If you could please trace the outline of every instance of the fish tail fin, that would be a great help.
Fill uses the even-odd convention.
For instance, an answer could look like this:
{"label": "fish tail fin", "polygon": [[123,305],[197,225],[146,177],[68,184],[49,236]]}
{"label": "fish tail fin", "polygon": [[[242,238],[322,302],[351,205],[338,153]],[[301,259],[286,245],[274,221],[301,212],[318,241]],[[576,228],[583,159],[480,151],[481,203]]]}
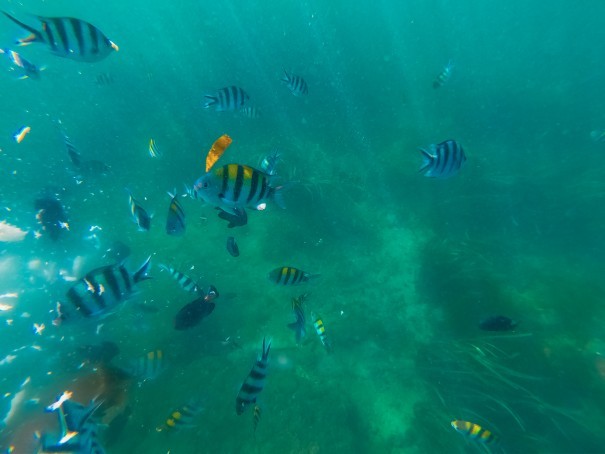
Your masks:
{"label": "fish tail fin", "polygon": [[211,95],[204,95],[204,98],[206,98],[206,101],[203,106],[205,109],[210,107],[213,105],[218,104],[218,97]]}
{"label": "fish tail fin", "polygon": [[418,171],[419,173],[424,171],[428,169],[431,165],[434,159],[434,158],[430,153],[423,149],[419,149],[422,154],[423,160],[421,167]]}
{"label": "fish tail fin", "polygon": [[151,256],[149,256],[146,260],[141,266],[135,273],[133,277],[134,282],[136,283],[143,280],[150,279],[152,278],[147,274],[150,264]]}
{"label": "fish tail fin", "polygon": [[30,32],[30,35],[24,38],[16,40],[16,44],[22,45],[26,45],[36,41],[43,41],[42,35],[40,31],[33,28],[21,22],[12,16],[7,13],[3,11],[1,12],[9,19],[24,29]]}
{"label": "fish tail fin", "polygon": [[269,353],[271,346],[271,339],[267,342],[266,343],[266,338],[263,338],[262,356],[262,360],[267,362]]}
{"label": "fish tail fin", "polygon": [[272,187],[269,197],[276,203],[276,205],[282,209],[286,209],[286,205],[284,197],[284,193],[292,187],[294,183],[290,182],[288,183],[282,184],[278,186]]}
{"label": "fish tail fin", "polygon": [[284,75],[281,79],[282,82],[288,83],[290,81],[290,77],[288,73],[285,69],[286,68],[282,68],[284,73]]}

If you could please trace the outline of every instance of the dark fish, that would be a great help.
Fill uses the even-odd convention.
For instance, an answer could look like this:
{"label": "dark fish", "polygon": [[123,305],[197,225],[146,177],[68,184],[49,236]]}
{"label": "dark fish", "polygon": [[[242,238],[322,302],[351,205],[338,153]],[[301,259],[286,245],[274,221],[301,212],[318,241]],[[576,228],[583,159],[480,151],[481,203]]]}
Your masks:
{"label": "dark fish", "polygon": [[174,326],[176,330],[184,330],[192,328],[199,324],[201,320],[211,314],[215,307],[215,303],[208,301],[207,297],[202,296],[194,301],[185,305],[180,309],[175,318],[175,322]]}
{"label": "dark fish", "polygon": [[110,341],[104,341],[99,344],[91,345],[85,345],[78,348],[79,357],[85,361],[96,365],[99,364],[107,365],[111,362],[113,358],[119,354],[119,349],[118,345]]}
{"label": "dark fish", "polygon": [[[150,278],[147,274],[151,257],[149,257],[133,275],[122,264],[110,265],[92,270],[74,284],[67,293],[67,297],[78,312],[85,317],[95,317],[110,312],[119,304],[133,296],[137,283]],[[64,319],[69,317],[69,313],[63,313],[60,317]]]}
{"label": "dark fish", "polygon": [[287,325],[290,329],[294,330],[296,342],[300,343],[302,339],[306,334],[306,329],[305,325],[306,321],[303,307],[303,303],[306,297],[306,293],[297,298],[292,298],[292,306],[296,321]]}
{"label": "dark fish", "polygon": [[166,229],[167,235],[180,236],[184,234],[186,229],[185,218],[185,213],[181,205],[178,200],[178,196],[175,191],[174,195],[168,193],[171,198],[171,204],[170,202],[167,218]]}
{"label": "dark fish", "polygon": [[106,256],[114,262],[121,262],[131,255],[131,250],[129,246],[119,240],[114,240],[110,248],[108,248],[106,252]]}
{"label": "dark fish", "polygon": [[239,255],[239,248],[236,242],[234,237],[231,236],[227,238],[227,245],[226,243],[227,250],[231,256],[236,257],[240,256]]}
{"label": "dark fish", "polygon": [[196,293],[201,292],[201,287],[199,287],[195,281],[188,276],[171,267],[161,264],[158,266],[163,270],[167,271],[177,282],[185,291],[190,292],[194,292]]}
{"label": "dark fish", "polygon": [[118,46],[110,40],[97,28],[91,24],[82,20],[74,18],[58,17],[53,18],[38,16],[42,29],[38,30],[23,23],[3,11],[5,16],[18,25],[32,34],[27,37],[16,41],[21,45],[25,45],[35,42],[45,43],[54,55],[74,60],[88,62],[95,62],[103,59],[114,51],[118,51]]}
{"label": "dark fish", "polygon": [[68,225],[68,219],[62,204],[56,196],[48,196],[35,200],[34,206],[37,211],[36,218],[41,225],[44,232],[48,234],[53,241],[57,241],[62,231],[67,229]]}
{"label": "dark fish", "polygon": [[260,165],[262,171],[271,176],[276,175],[276,166],[280,159],[280,154],[278,150],[273,150],[271,153],[263,158]]}
{"label": "dark fish", "polygon": [[270,280],[276,284],[283,285],[294,285],[306,282],[312,278],[320,276],[318,274],[314,275],[293,267],[284,266],[275,269],[270,272],[268,276]]}
{"label": "dark fish", "polygon": [[459,420],[455,420],[451,422],[451,426],[459,433],[472,440],[485,444],[489,444],[494,442],[497,438],[492,432],[488,430],[483,428],[477,424],[471,422]]}
{"label": "dark fish", "polygon": [[136,200],[128,190],[129,196],[129,202],[133,219],[135,223],[139,226],[139,230],[143,231],[147,231],[150,229],[151,217],[141,205]]}
{"label": "dark fish", "polygon": [[255,106],[251,105],[252,106],[245,106],[240,109],[240,113],[244,116],[248,118],[255,119],[260,118],[261,114],[260,110]]}
{"label": "dark fish", "polygon": [[247,214],[245,210],[236,214],[232,214],[224,211],[220,208],[216,207],[219,212],[218,217],[228,222],[228,228],[232,228],[241,226],[245,226],[247,223]]}
{"label": "dark fish", "polygon": [[195,196],[201,198],[206,202],[227,212],[238,216],[245,211],[246,207],[258,210],[265,209],[267,200],[273,199],[279,206],[283,206],[280,190],[283,186],[273,188],[270,184],[270,175],[246,165],[234,164],[229,164],[219,167],[215,167],[197,180],[194,185]]}
{"label": "dark fish", "polygon": [[181,406],[170,413],[162,426],[156,428],[156,431],[160,432],[165,431],[177,431],[184,428],[190,428],[195,427],[194,420],[200,414],[202,410],[201,404],[195,400]]}
{"label": "dark fish", "polygon": [[163,371],[165,369],[163,351],[159,349],[150,351],[135,360],[131,361],[130,365],[127,369],[128,373],[137,378],[141,382],[156,379]]}
{"label": "dark fish", "polygon": [[284,76],[281,80],[285,83],[287,87],[293,95],[298,96],[308,95],[308,87],[306,81],[300,76],[289,73],[284,69]]}
{"label": "dark fish", "polygon": [[423,162],[419,172],[424,172],[424,176],[444,179],[456,175],[466,160],[466,156],[462,147],[459,143],[453,140],[448,140],[441,143],[430,145],[429,150],[420,149],[423,156]]}
{"label": "dark fish", "polygon": [[450,60],[443,70],[437,77],[434,81],[433,84],[433,88],[435,89],[439,88],[448,83],[451,77],[452,72],[453,68],[453,64],[451,60]]}
{"label": "dark fish", "polygon": [[35,79],[39,79],[41,70],[45,68],[39,68],[34,64],[25,59],[21,55],[16,52],[9,49],[0,49],[0,53],[2,53],[6,55],[14,65],[18,67],[22,70],[22,74],[18,79],[25,79],[30,78]]}
{"label": "dark fish", "polygon": [[203,96],[206,98],[203,108],[208,108],[214,106],[216,112],[225,111],[232,111],[241,110],[249,99],[249,95],[241,88],[233,86],[218,89],[215,94]]}
{"label": "dark fish", "polygon": [[81,154],[73,144],[67,135],[63,134],[64,141],[68,154],[73,165],[81,176],[85,176],[106,175],[110,173],[111,169],[110,167],[101,161],[97,160],[83,160]]}
{"label": "dark fish", "polygon": [[256,360],[256,362],[248,375],[244,381],[236,397],[236,411],[237,415],[241,415],[250,404],[256,403],[257,398],[261,391],[263,390],[268,370],[268,357],[271,345],[271,340],[267,344],[264,337],[263,341],[262,352],[262,356]]}
{"label": "dark fish", "polygon": [[487,317],[480,321],[479,328],[486,331],[507,331],[515,329],[519,322],[511,319],[505,316],[491,316]]}

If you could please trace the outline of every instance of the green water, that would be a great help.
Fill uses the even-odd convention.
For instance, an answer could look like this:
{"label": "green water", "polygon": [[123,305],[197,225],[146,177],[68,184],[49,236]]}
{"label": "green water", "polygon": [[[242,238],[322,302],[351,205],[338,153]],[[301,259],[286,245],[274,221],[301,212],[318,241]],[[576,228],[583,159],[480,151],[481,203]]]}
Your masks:
{"label": "green water", "polygon": [[[60,188],[71,226],[57,243],[30,235],[21,243],[1,243],[0,292],[21,292],[13,310],[0,316],[14,323],[0,328],[0,357],[34,341],[43,351],[19,354],[13,363],[1,366],[3,392],[10,392],[27,375],[40,390],[57,386],[47,371],[63,377],[75,373],[61,360],[80,344],[111,340],[120,346],[119,365],[152,349],[163,349],[167,369],[156,379],[128,389],[132,413],[119,437],[106,441],[108,453],[423,453],[504,452],[508,453],[603,452],[605,380],[598,372],[604,338],[603,241],[605,144],[592,142],[589,131],[605,128],[603,77],[605,3],[513,2],[380,1],[376,2],[148,2],[2,1],[0,8],[33,25],[31,14],[78,17],[93,23],[121,47],[119,52],[95,64],[80,63],[52,56],[42,44],[17,49],[29,60],[47,67],[39,80],[17,80],[6,59],[1,60],[0,193],[4,219],[28,231],[37,229],[32,201],[48,186]],[[265,212],[249,212],[249,225],[229,230],[213,208],[184,198],[188,232],[180,238],[164,234],[169,190],[189,185],[203,174],[206,151],[225,132],[234,140],[221,161],[255,165],[274,148],[284,157],[278,169],[284,180],[297,182],[286,193],[286,211],[271,204]],[[153,304],[159,311],[141,314],[130,301],[104,324],[99,335],[81,325],[53,327],[49,312],[70,286],[60,279],[49,284],[27,267],[33,258],[64,265],[82,255],[84,272],[109,263],[102,253],[117,238],[131,247],[130,270],[153,253],[152,281],[142,283],[134,302]],[[174,331],[173,315],[191,299],[156,265],[170,263],[221,292],[215,311],[194,330]],[[459,175],[447,180],[428,179],[417,173],[421,160],[417,148],[454,138],[464,146],[468,160]],[[269,376],[258,401],[263,416],[254,432],[251,409],[237,417],[234,398],[260,351],[264,335],[272,339]],[[230,85],[243,87],[263,114],[259,119],[201,109],[203,94]],[[85,159],[101,159],[112,167],[111,175],[86,178],[77,184],[56,123],[58,119]],[[195,426],[168,436],[155,430],[172,410],[194,396],[205,403]],[[266,278],[268,271],[287,264],[322,276],[299,287],[274,287]],[[307,336],[299,347],[287,325],[292,322],[291,299],[307,291]],[[469,420],[497,434],[498,442],[485,447],[453,431],[450,421]],[[126,186],[154,216],[151,232],[138,232],[128,213]],[[514,333],[487,333],[476,326],[484,316],[500,314],[521,321]],[[306,78],[309,96],[293,97],[280,81],[283,67]],[[311,311],[320,314],[335,348],[331,355],[324,350],[312,326]],[[6,48],[21,31],[2,16],[0,42]],[[451,81],[436,90],[431,85],[450,59],[454,65]],[[100,251],[82,239],[91,225],[100,225]],[[242,254],[233,259],[224,247],[228,235],[235,236]],[[164,154],[161,160],[151,159],[146,151],[151,137]],[[33,129],[18,145],[11,136],[23,124]],[[48,325],[41,337],[31,334],[32,322]],[[113,77],[107,86],[95,83],[101,73]]]}

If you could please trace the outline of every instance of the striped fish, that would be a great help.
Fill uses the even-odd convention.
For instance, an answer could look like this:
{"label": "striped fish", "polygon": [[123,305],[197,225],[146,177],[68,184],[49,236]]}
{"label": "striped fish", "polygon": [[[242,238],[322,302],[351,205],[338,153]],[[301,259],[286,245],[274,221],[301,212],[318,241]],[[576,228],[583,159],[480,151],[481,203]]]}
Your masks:
{"label": "striped fish", "polygon": [[308,95],[308,87],[306,81],[300,76],[289,73],[284,69],[284,77],[280,80],[285,83],[287,87],[293,95],[298,96]]}
{"label": "striped fish", "polygon": [[131,210],[132,217],[134,222],[138,225],[140,231],[147,231],[150,229],[150,225],[152,217],[145,210],[132,195],[128,190],[129,198],[129,202]]}
{"label": "striped fish", "polygon": [[239,110],[241,114],[245,117],[252,119],[256,119],[261,117],[261,113],[259,109],[255,106],[251,105],[249,106],[245,106],[243,107]]}
{"label": "striped fish", "polygon": [[155,139],[150,139],[148,151],[151,158],[160,158],[163,156],[162,155],[157,146],[154,140]]}
{"label": "striped fish", "polygon": [[164,369],[164,360],[163,351],[158,349],[147,352],[146,354],[136,359],[131,361],[128,371],[131,375],[137,378],[141,382],[155,379],[161,374]]}
{"label": "striped fish", "polygon": [[276,170],[277,164],[280,160],[280,154],[278,149],[274,149],[271,153],[264,157],[261,162],[260,167],[262,171],[271,176],[275,175],[277,173]]}
{"label": "striped fish", "polygon": [[167,193],[171,198],[171,202],[169,206],[166,225],[166,231],[168,235],[179,236],[184,234],[186,229],[185,218],[185,213],[182,207],[178,200],[178,196],[175,189],[175,194]]}
{"label": "striped fish", "polygon": [[266,378],[268,365],[268,357],[271,345],[271,340],[267,344],[264,337],[263,341],[262,352],[262,356],[258,358],[255,364],[246,378],[239,391],[236,398],[236,411],[237,415],[241,415],[249,405],[256,403],[257,398],[261,391],[263,390]]}
{"label": "striped fish", "polygon": [[471,422],[459,420],[455,420],[451,422],[451,426],[459,433],[472,440],[485,444],[489,444],[494,442],[497,438],[492,432],[488,430],[483,428],[479,425]]}
{"label": "striped fish", "polygon": [[185,291],[194,293],[198,293],[202,292],[202,290],[193,279],[177,270],[172,267],[166,265],[160,264],[160,269],[167,271],[171,276]]}
{"label": "striped fish", "polygon": [[459,143],[453,140],[448,140],[441,143],[430,145],[429,150],[419,149],[423,156],[423,162],[419,172],[424,173],[424,176],[445,179],[453,176],[457,174],[466,160],[466,156],[462,147]]}
{"label": "striped fish", "polygon": [[229,164],[219,167],[215,167],[197,180],[194,185],[194,194],[210,204],[236,216],[242,216],[246,207],[259,210],[265,209],[267,200],[273,199],[279,206],[283,207],[283,200],[279,190],[283,188],[282,186],[275,188],[270,185],[270,175],[246,165],[236,164]]}
{"label": "striped fish", "polygon": [[331,352],[332,346],[330,339],[326,335],[325,327],[321,318],[321,317],[313,313],[312,312],[312,317],[314,321],[313,324],[316,331],[321,341],[323,346],[325,347],[328,352]]}
{"label": "striped fish", "polygon": [[433,83],[433,88],[435,89],[439,88],[448,83],[451,77],[453,68],[454,66],[451,60],[450,60],[443,70],[436,78]]}
{"label": "striped fish", "polygon": [[202,411],[201,405],[196,401],[193,401],[181,406],[170,413],[162,426],[156,428],[156,431],[160,432],[165,431],[177,431],[182,429],[195,427],[194,420]]}
{"label": "striped fish", "polygon": [[249,99],[249,95],[241,88],[234,86],[228,86],[230,87],[225,87],[218,90],[213,95],[205,95],[206,100],[203,106],[205,109],[214,106],[216,112],[225,111],[236,111],[241,110]]}
{"label": "striped fish", "polygon": [[28,37],[16,41],[21,45],[25,45],[35,42],[45,43],[55,55],[73,60],[87,62],[95,62],[104,59],[111,53],[119,50],[118,46],[93,25],[80,19],[64,17],[37,17],[41,24],[41,30],[37,30],[21,22],[7,13],[3,12],[6,17],[30,33]]}
{"label": "striped fish", "polygon": [[[133,275],[121,264],[106,266],[92,270],[74,284],[67,292],[67,297],[79,313],[85,317],[95,317],[106,313],[112,310],[119,304],[133,296],[137,283],[150,278],[147,274],[151,257],[149,257]],[[64,319],[69,314],[62,314]]]}
{"label": "striped fish", "polygon": [[293,267],[284,266],[275,269],[270,272],[268,276],[269,280],[279,285],[295,285],[309,281],[312,278],[320,276],[318,275],[312,275],[309,273]]}

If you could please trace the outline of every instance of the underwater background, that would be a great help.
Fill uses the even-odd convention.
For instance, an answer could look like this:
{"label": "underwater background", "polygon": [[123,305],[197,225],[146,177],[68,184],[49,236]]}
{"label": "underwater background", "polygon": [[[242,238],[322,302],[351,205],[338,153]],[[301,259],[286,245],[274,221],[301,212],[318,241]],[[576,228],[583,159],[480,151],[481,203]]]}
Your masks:
{"label": "underwater background", "polygon": [[[164,352],[161,373],[146,381],[131,380],[124,392],[122,429],[99,434],[107,453],[329,453],[605,452],[602,428],[605,423],[604,201],[605,142],[590,133],[605,129],[604,3],[588,0],[572,6],[567,2],[330,1],[102,2],[2,0],[0,9],[33,26],[40,17],[73,17],[89,21],[119,45],[120,51],[92,64],[57,57],[43,44],[12,48],[15,38],[27,34],[7,18],[0,17],[0,47],[13,49],[44,68],[38,80],[20,80],[7,58],[1,61],[0,156],[0,219],[29,232],[22,241],[0,243],[0,295],[13,308],[0,312],[0,408],[3,415],[25,380],[33,402],[15,424],[20,427],[53,402],[35,396],[61,394],[77,376],[96,372],[75,358],[83,346],[113,341],[120,349],[112,364],[124,368],[153,349]],[[278,176],[287,184],[284,210],[270,202],[264,211],[248,210],[248,225],[229,229],[212,206],[182,197],[188,227],[184,236],[167,236],[164,226],[171,193],[203,176],[207,149],[224,133],[234,140],[219,162],[257,166],[274,148],[279,150]],[[72,284],[60,270],[79,278],[92,269],[115,263],[107,254],[117,240],[131,248],[125,267],[133,271],[151,254],[151,280],[139,284],[137,294],[108,318],[53,325],[53,312]],[[158,264],[168,264],[220,292],[214,312],[191,330],[174,330],[174,314],[193,299]],[[418,172],[423,158],[417,149],[451,139],[463,145],[468,160],[458,175],[447,179],[427,178]],[[251,408],[237,416],[234,399],[259,354],[264,336],[272,340],[267,381],[257,401],[263,416],[256,422]],[[70,221],[58,241],[33,235],[39,229],[33,200],[48,192],[58,195]],[[258,118],[203,108],[204,95],[232,85],[244,88],[261,113]],[[101,160],[112,168],[108,174],[76,175],[65,148],[63,132],[86,158]],[[193,400],[202,403],[193,423],[171,434],[156,430],[177,407]],[[278,286],[266,279],[269,271],[290,265],[320,276],[298,286]],[[291,300],[306,292],[307,334],[298,345],[287,325],[293,321]],[[141,232],[131,220],[126,187],[154,217],[149,232]],[[498,437],[489,445],[453,430],[452,420],[471,421]],[[479,329],[481,319],[504,314],[519,323],[512,331],[490,332]],[[293,96],[281,80],[284,69],[303,77],[310,88],[307,96]],[[334,348],[328,353],[313,328],[312,313],[320,315]],[[241,255],[231,257],[224,246],[228,236],[235,236]],[[5,448],[15,443],[8,419],[0,437]],[[13,141],[13,132],[25,124],[32,129],[20,144]],[[432,84],[451,61],[451,77],[436,89]],[[158,160],[147,152],[152,137],[163,154]],[[33,323],[46,325],[38,336],[32,329]]]}

